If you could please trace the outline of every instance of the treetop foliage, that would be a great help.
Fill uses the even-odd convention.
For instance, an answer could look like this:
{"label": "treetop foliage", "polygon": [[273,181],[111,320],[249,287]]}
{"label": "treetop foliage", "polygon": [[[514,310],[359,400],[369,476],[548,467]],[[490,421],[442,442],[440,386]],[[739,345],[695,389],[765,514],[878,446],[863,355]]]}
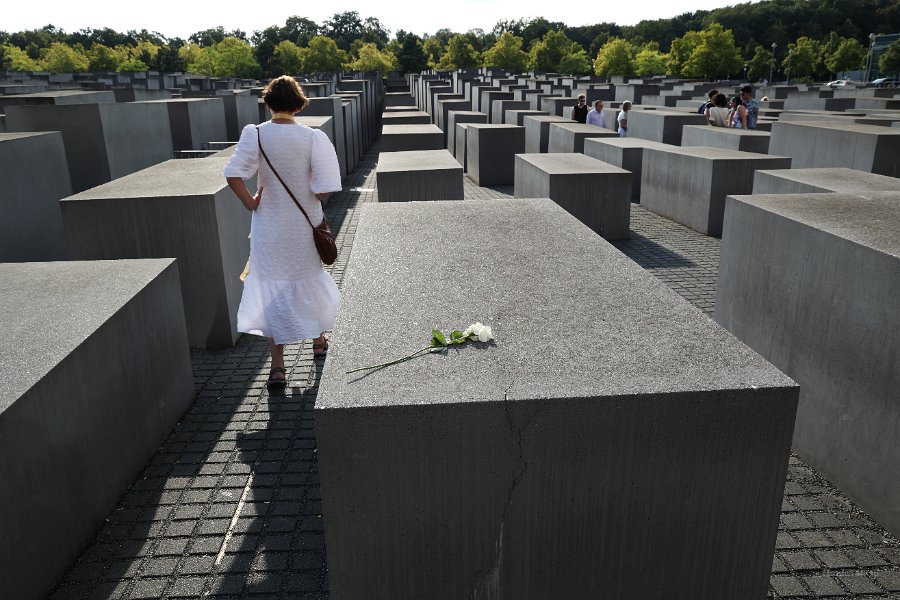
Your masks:
{"label": "treetop foliage", "polygon": [[629,27],[606,22],[574,27],[540,17],[499,20],[489,32],[477,28],[458,33],[444,28],[427,35],[399,30],[393,37],[377,18],[350,11],[337,13],[320,24],[301,16],[288,17],[283,25],[273,25],[251,34],[218,26],[191,34],[186,40],[144,30],[120,32],[107,28],[83,29],[70,34],[50,24],[40,29],[8,33],[0,30],[0,68],[27,70],[132,70],[189,71],[217,76],[264,77],[346,68],[417,72],[427,68],[449,69],[482,65],[511,69],[618,75],[659,75],[665,73],[690,77],[746,77],[752,80],[769,77],[769,73],[807,79],[826,79],[836,72],[860,68],[868,54],[868,35],[900,32],[900,0],[764,0],[716,9],[688,12],[670,19],[645,20]]}

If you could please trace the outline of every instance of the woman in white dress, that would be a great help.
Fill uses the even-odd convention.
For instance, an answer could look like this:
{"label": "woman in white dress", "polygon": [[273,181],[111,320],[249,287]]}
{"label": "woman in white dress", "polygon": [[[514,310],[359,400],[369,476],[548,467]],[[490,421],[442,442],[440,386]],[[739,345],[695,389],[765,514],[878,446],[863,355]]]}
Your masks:
{"label": "woman in white dress", "polygon": [[[271,120],[258,126],[249,125],[244,128],[234,154],[227,165],[224,173],[228,184],[247,209],[252,211],[250,272],[246,279],[237,318],[238,331],[267,337],[272,359],[268,387],[282,387],[287,385],[283,354],[284,344],[312,338],[315,355],[324,355],[328,347],[324,333],[333,326],[340,296],[335,282],[323,268],[314,243],[311,226],[285,189],[286,185],[301,204],[313,225],[318,225],[324,217],[321,201],[331,192],[341,190],[340,172],[335,150],[325,133],[296,123],[292,117],[309,103],[294,78],[283,76],[269,82],[262,96],[272,115]],[[249,191],[244,180],[258,174],[258,192],[254,197]],[[260,145],[285,183],[280,182],[262,155]]]}

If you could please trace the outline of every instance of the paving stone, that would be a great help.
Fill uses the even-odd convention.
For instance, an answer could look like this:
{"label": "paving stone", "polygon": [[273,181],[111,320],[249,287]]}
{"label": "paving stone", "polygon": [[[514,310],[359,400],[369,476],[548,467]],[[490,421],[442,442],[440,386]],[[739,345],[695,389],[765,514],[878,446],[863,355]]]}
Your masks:
{"label": "paving stone", "polygon": [[803,578],[805,583],[817,597],[830,597],[847,596],[848,594],[839,584],[836,580],[831,577],[825,576],[815,576]]}
{"label": "paving stone", "polygon": [[878,593],[882,589],[870,577],[861,574],[859,575],[837,575],[841,582],[854,594],[869,594]]}
{"label": "paving stone", "polygon": [[885,572],[875,573],[873,576],[878,583],[887,590],[891,592],[900,592],[900,572],[896,571],[889,572]]}
{"label": "paving stone", "polygon": [[843,552],[838,550],[819,550],[814,552],[815,556],[827,567],[830,569],[838,569],[851,567],[855,566],[853,561]]}
{"label": "paving stone", "polygon": [[799,578],[791,576],[776,576],[771,578],[770,583],[775,592],[781,597],[789,598],[802,597],[811,597],[811,595],[803,585]]}
{"label": "paving stone", "polygon": [[801,551],[799,552],[784,552],[781,556],[785,563],[789,566],[791,571],[812,570],[816,570],[820,568],[820,565],[809,551]]}

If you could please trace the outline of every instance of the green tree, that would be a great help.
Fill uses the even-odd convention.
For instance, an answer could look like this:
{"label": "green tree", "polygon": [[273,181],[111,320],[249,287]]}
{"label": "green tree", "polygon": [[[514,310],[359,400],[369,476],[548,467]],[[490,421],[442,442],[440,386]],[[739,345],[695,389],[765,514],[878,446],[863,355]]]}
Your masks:
{"label": "green tree", "polygon": [[635,69],[632,46],[626,41],[620,38],[611,38],[599,51],[594,61],[594,70],[595,74],[604,76],[619,75],[629,75],[634,74]]}
{"label": "green tree", "polygon": [[194,33],[189,37],[189,41],[203,47],[210,47],[220,43],[228,37],[236,38],[243,41],[247,41],[246,33],[240,30],[235,30],[231,32],[226,32],[223,26],[219,26]]}
{"label": "green tree", "polygon": [[900,40],[899,40],[892,43],[885,51],[879,59],[879,70],[884,74],[893,74],[900,73]]}
{"label": "green tree", "polygon": [[377,71],[384,75],[391,71],[396,70],[397,66],[397,60],[395,55],[388,50],[380,50],[375,43],[369,42],[363,44],[359,49],[358,58],[350,63],[349,67],[354,70],[361,71]]}
{"label": "green tree", "polygon": [[33,71],[41,69],[38,63],[33,59],[23,50],[10,44],[6,44],[2,46],[5,56],[4,60],[6,65],[3,68],[14,71]]}
{"label": "green tree", "polygon": [[53,42],[47,50],[43,52],[40,62],[41,68],[48,71],[61,73],[89,71],[90,61],[81,48],[74,48],[63,43],[59,42]]}
{"label": "green tree", "polygon": [[732,31],[724,29],[720,23],[714,23],[699,33],[699,42],[693,48],[688,59],[684,64],[681,73],[688,77],[702,77],[710,79],[727,76],[741,72],[743,64],[740,51],[736,45]]}
{"label": "green tree", "polygon": [[702,39],[699,31],[689,31],[682,36],[672,40],[671,43],[667,65],[667,74],[672,75],[680,75],[684,74],[686,66],[692,55],[695,48],[701,43]]}
{"label": "green tree", "polygon": [[863,66],[866,56],[866,50],[856,39],[842,38],[837,47],[831,54],[825,57],[824,63],[829,72],[836,75],[838,72],[858,69]]}
{"label": "green tree", "polygon": [[303,67],[308,49],[300,47],[290,40],[283,40],[276,45],[274,52],[274,63],[278,66],[277,73],[284,74],[291,74],[295,75],[303,72]]}
{"label": "green tree", "polygon": [[795,43],[789,44],[788,48],[789,52],[783,59],[782,64],[786,74],[797,79],[809,79],[813,77],[820,68],[821,50],[820,42],[805,36],[797,39]]}
{"label": "green tree", "polygon": [[590,74],[593,69],[592,61],[585,50],[576,44],[573,47],[574,51],[561,59],[558,65],[558,70],[562,73],[576,75],[583,75]]}
{"label": "green tree", "polygon": [[477,66],[479,63],[479,57],[474,47],[465,35],[455,35],[448,40],[447,49],[436,66],[436,68],[444,70],[454,70],[462,68]]}
{"label": "green tree", "polygon": [[148,65],[142,60],[136,57],[130,57],[117,66],[116,71],[123,72],[144,71],[148,70]]}
{"label": "green tree", "polygon": [[99,43],[94,43],[88,52],[89,62],[89,70],[94,71],[115,71],[123,61],[123,57],[120,51]]}
{"label": "green tree", "polygon": [[658,50],[659,46],[654,42],[645,45],[634,57],[634,73],[639,76],[643,76],[662,75],[666,73],[668,56]]}
{"label": "green tree", "polygon": [[539,41],[535,42],[531,49],[530,54],[529,66],[536,71],[553,72],[558,72],[560,63],[565,57],[576,52],[580,46],[567,37],[562,31],[552,30],[546,33]]}
{"label": "green tree", "polygon": [[366,31],[365,24],[357,11],[347,11],[335,14],[324,22],[321,28],[321,34],[335,41],[337,47],[345,51],[349,51],[351,45],[354,40],[362,38]]}
{"label": "green tree", "polygon": [[286,72],[281,68],[275,55],[275,49],[281,41],[290,41],[296,46],[302,48],[308,46],[309,40],[318,34],[319,27],[315,22],[303,17],[293,16],[287,18],[284,27],[271,26],[259,31],[255,31],[251,38],[256,58],[263,70],[264,75],[271,77]]}
{"label": "green tree", "polygon": [[496,43],[483,54],[483,62],[484,66],[504,68],[512,71],[518,73],[525,71],[529,57],[528,53],[523,50],[523,38],[516,36],[509,32],[503,32],[497,39]]}
{"label": "green tree", "polygon": [[198,74],[221,77],[226,76],[245,78],[252,78],[258,76],[260,69],[249,43],[234,37],[226,37],[220,42],[213,45],[201,48],[195,44],[189,44],[183,47],[184,57],[189,61],[187,70]]}
{"label": "green tree", "polygon": [[768,79],[773,69],[773,53],[761,45],[757,45],[753,56],[748,63],[747,78],[751,81],[760,81],[764,79]]}
{"label": "green tree", "polygon": [[329,37],[320,35],[315,37],[310,40],[304,64],[304,72],[309,73],[333,71],[339,71],[349,61],[349,57],[348,53],[338,47],[337,43]]}
{"label": "green tree", "polygon": [[423,41],[423,50],[426,56],[426,67],[434,68],[439,63],[441,58],[444,53],[444,47],[439,38],[434,36],[430,36]]}
{"label": "green tree", "polygon": [[414,34],[399,30],[396,35],[397,48],[395,52],[398,62],[398,69],[403,73],[419,73],[427,67],[428,61],[421,38]]}

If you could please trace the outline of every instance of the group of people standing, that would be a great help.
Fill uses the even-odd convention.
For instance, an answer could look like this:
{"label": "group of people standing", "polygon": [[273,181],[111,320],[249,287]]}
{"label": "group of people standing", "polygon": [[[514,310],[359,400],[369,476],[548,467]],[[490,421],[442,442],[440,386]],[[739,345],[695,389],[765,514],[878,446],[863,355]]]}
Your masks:
{"label": "group of people standing", "polygon": [[[727,96],[714,89],[708,93],[709,101],[700,106],[698,112],[704,115],[711,126],[726,127],[744,129],[755,129],[758,117],[759,105],[752,95],[752,89],[749,85],[741,88],[740,93],[729,100]],[[577,104],[571,109],[571,119],[577,122],[606,128],[606,118],[603,112],[604,104],[602,100],[595,100],[593,109],[588,109],[585,94],[577,96]],[[631,101],[624,101],[616,119],[620,137],[628,137],[628,113],[632,107]]]}
{"label": "group of people standing", "polygon": [[[604,128],[606,128],[606,117],[603,112],[604,104],[602,100],[596,100],[592,109],[588,109],[586,103],[586,96],[582,94],[577,97],[577,104],[572,108],[571,115],[571,119],[579,123],[592,125]],[[622,110],[618,114],[616,120],[618,124],[618,129],[620,137],[627,137],[627,112],[631,109],[632,103],[629,101],[625,101],[622,106]]]}
{"label": "group of people standing", "polygon": [[740,93],[729,100],[725,95],[714,89],[709,92],[709,101],[699,107],[698,112],[704,114],[710,125],[720,127],[727,127],[743,129],[756,129],[759,107],[758,102],[752,97],[752,89],[749,85],[741,88]]}

